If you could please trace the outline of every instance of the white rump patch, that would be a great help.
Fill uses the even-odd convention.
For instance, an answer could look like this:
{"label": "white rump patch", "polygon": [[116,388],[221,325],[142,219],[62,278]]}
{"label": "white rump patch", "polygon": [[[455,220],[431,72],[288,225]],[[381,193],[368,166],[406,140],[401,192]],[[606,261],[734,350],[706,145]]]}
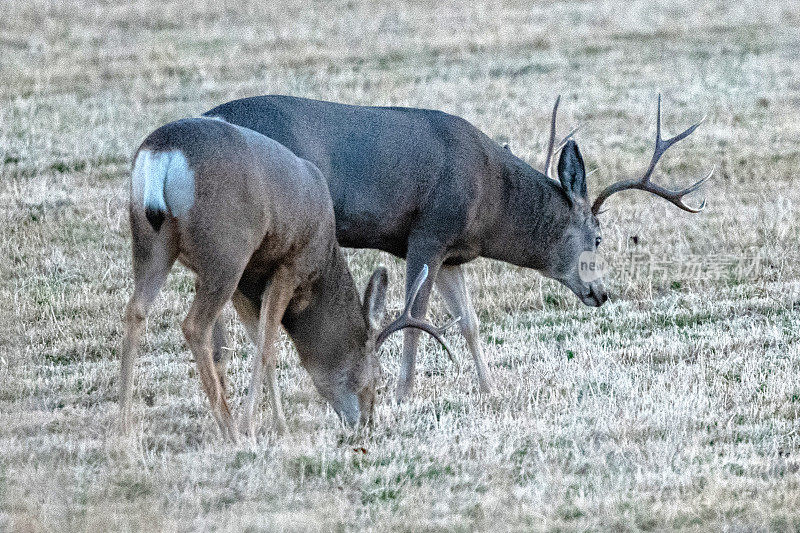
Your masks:
{"label": "white rump patch", "polygon": [[195,189],[194,173],[189,167],[188,161],[182,152],[176,150],[166,154],[170,154],[170,160],[168,166],[166,185],[164,189],[167,204],[174,217],[179,217],[183,216],[190,210],[194,203]]}
{"label": "white rump patch", "polygon": [[141,150],[137,156],[132,173],[132,198],[136,205],[170,214],[175,217],[182,217],[193,207],[195,190],[194,173],[190,168],[187,159],[181,151],[173,150],[166,152],[156,152],[149,150]]}

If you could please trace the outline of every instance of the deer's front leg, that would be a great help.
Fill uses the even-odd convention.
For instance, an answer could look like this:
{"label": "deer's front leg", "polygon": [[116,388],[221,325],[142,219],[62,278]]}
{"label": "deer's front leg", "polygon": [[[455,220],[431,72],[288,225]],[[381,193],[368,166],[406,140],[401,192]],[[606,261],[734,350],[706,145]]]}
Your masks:
{"label": "deer's front leg", "polygon": [[[261,391],[265,378],[268,386],[276,429],[279,434],[285,433],[287,427],[281,404],[276,375],[277,353],[275,346],[279,333],[282,318],[297,286],[291,271],[285,268],[281,268],[272,276],[262,297],[259,313],[257,352],[253,360],[252,378],[246,401],[242,429],[253,439],[255,435],[254,413],[260,399]],[[240,306],[235,302],[238,312]]]}
{"label": "deer's front leg", "polygon": [[[427,264],[429,269],[429,274],[422,286],[412,308],[411,315],[416,318],[425,319],[432,287],[441,266],[444,249],[438,241],[410,241],[407,255],[406,276],[406,298],[423,266]],[[415,377],[415,366],[420,330],[415,328],[406,328],[404,332],[404,338],[403,353],[397,387],[397,402],[401,403],[412,390]]]}

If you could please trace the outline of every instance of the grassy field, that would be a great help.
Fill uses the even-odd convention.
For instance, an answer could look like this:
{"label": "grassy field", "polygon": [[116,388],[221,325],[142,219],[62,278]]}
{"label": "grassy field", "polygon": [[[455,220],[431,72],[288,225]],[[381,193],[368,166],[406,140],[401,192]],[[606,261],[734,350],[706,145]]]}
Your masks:
{"label": "grassy field", "polygon": [[[266,2],[4,0],[0,29],[0,530],[410,530],[798,530],[800,524],[800,195],[794,177],[800,162],[800,4],[752,2],[553,2],[417,2],[401,5],[394,1]],[[195,115],[232,98],[268,93],[284,93],[353,103],[430,107],[461,115],[535,166],[541,166],[549,110],[556,95],[563,94],[560,129],[582,126],[577,138],[591,170],[590,191],[644,169],[651,151],[657,92],[663,92],[665,131],[673,134],[707,113],[707,123],[665,157],[656,179],[666,183],[687,183],[715,165],[706,212],[694,216],[636,192],[614,197],[602,222],[613,300],[599,310],[583,307],[569,291],[531,271],[481,259],[467,267],[496,393],[481,398],[466,346],[455,332],[449,336],[462,357],[456,368],[430,340],[424,340],[414,398],[399,408],[391,404],[402,339],[394,337],[382,353],[386,383],[373,432],[350,435],[316,393],[287,339],[282,341],[279,377],[290,429],[282,438],[269,432],[270,410],[265,404],[257,445],[231,446],[219,438],[179,328],[192,294],[192,276],[176,267],[151,315],[136,382],[134,436],[124,441],[114,436],[122,308],[132,289],[126,205],[130,154],[149,131],[169,120]],[[400,310],[403,262],[371,250],[347,253],[360,288],[379,262],[390,267],[390,310]],[[225,310],[233,333],[231,374],[234,405],[243,397],[252,351],[231,311]],[[633,252],[668,264],[659,275],[625,279],[622,266]],[[743,273],[710,268],[758,256],[759,264]],[[711,267],[697,275],[682,268],[689,260]],[[431,317],[442,322],[447,316],[437,299]]]}

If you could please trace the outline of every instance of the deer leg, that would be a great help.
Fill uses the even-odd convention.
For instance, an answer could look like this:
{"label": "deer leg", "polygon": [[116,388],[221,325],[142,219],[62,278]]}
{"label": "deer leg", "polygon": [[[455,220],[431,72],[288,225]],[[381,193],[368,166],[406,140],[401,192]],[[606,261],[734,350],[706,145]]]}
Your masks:
{"label": "deer leg", "polygon": [[224,276],[211,280],[198,277],[195,299],[183,324],[183,332],[190,349],[194,356],[202,386],[210,402],[212,413],[220,428],[224,437],[236,442],[238,437],[233,421],[232,415],[213,361],[212,344],[213,328],[225,304],[231,297],[236,287],[239,275],[234,276]]}
{"label": "deer leg", "polygon": [[478,377],[481,393],[489,393],[491,389],[491,382],[486,364],[484,360],[479,337],[479,322],[472,303],[470,295],[467,289],[465,277],[462,265],[456,266],[442,266],[436,279],[436,285],[453,317],[461,317],[458,324],[472,354]]}
{"label": "deer leg", "polygon": [[[423,266],[427,264],[429,269],[429,274],[422,286],[414,303],[411,314],[415,318],[424,319],[427,309],[433,282],[436,278],[441,264],[441,248],[432,246],[412,247],[410,242],[407,256],[406,275],[406,292],[407,296]],[[401,403],[412,390],[415,377],[416,356],[419,338],[421,331],[415,328],[405,328],[404,336],[403,354],[397,387],[397,402]]]}
{"label": "deer leg", "polygon": [[130,406],[132,398],[133,376],[134,364],[138,354],[138,348],[145,325],[146,316],[176,258],[176,253],[168,233],[154,234],[147,229],[142,229],[142,222],[132,218],[133,240],[133,265],[135,286],[133,294],[127,305],[125,315],[125,331],[120,360],[121,364],[119,391],[119,399],[120,409],[119,428],[122,433],[126,432],[130,423]]}
{"label": "deer leg", "polygon": [[227,389],[227,365],[230,358],[230,354],[228,350],[228,339],[223,317],[220,315],[214,324],[212,332],[213,350],[213,360],[224,394]]}
{"label": "deer leg", "polygon": [[259,338],[258,328],[259,324],[260,304],[252,301],[241,292],[237,290],[232,297],[232,302],[238,316],[244,328],[248,339],[256,346],[258,346]]}
{"label": "deer leg", "polygon": [[[296,284],[289,269],[281,268],[273,274],[262,297],[261,308],[258,312],[257,353],[253,359],[253,365],[251,383],[246,400],[243,423],[244,430],[253,438],[255,434],[254,413],[259,402],[264,380],[266,380],[273,411],[275,427],[279,435],[285,433],[287,427],[281,403],[276,374],[277,356],[276,344],[283,316],[296,288]],[[235,303],[238,312],[241,307],[240,316],[244,315],[250,317],[254,315],[253,304],[249,303],[250,309],[237,297]]]}
{"label": "deer leg", "polygon": [[[256,348],[256,352],[253,357],[253,375],[257,372],[261,373],[261,363],[259,326],[260,318],[260,302],[255,302],[248,298],[241,292],[237,290],[232,297],[233,306],[245,330],[247,337]],[[245,404],[242,422],[240,429],[246,435],[254,436],[254,421],[253,423],[255,404],[260,393],[261,383],[255,384],[259,391],[253,391],[254,383],[251,383],[248,393],[248,399]],[[252,402],[252,411],[250,408]]]}

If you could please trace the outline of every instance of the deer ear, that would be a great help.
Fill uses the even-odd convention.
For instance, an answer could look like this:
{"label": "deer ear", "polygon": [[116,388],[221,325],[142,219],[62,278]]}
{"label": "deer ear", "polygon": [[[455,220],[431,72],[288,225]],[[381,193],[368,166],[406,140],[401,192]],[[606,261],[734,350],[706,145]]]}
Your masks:
{"label": "deer ear", "polygon": [[560,156],[558,166],[558,174],[562,187],[570,198],[574,200],[587,200],[587,194],[586,177],[584,163],[577,144],[574,140],[569,140],[565,145]]}
{"label": "deer ear", "polygon": [[386,297],[388,281],[388,276],[386,268],[381,266],[376,269],[369,281],[364,294],[363,309],[364,316],[369,327],[374,331],[379,328],[385,315]]}

